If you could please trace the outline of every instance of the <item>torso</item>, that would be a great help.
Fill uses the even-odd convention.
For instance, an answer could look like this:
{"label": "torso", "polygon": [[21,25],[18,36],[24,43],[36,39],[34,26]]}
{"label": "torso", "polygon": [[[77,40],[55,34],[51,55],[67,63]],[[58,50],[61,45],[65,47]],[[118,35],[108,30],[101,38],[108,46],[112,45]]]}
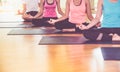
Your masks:
{"label": "torso", "polygon": [[57,5],[56,0],[44,0],[44,10],[43,17],[57,17],[56,11],[56,7]]}
{"label": "torso", "polygon": [[120,27],[120,11],[119,13],[120,7],[120,1],[118,0],[103,0],[103,16],[102,27],[103,27],[107,28],[106,27],[111,28],[115,28],[118,27],[116,28]]}
{"label": "torso", "polygon": [[38,3],[41,1],[37,0],[23,0],[23,3],[27,4],[26,5],[26,9],[27,11],[26,12],[34,11],[38,11],[38,6],[39,8]]}
{"label": "torso", "polygon": [[70,7],[69,18],[69,22],[73,23],[78,24],[84,23],[86,20],[86,9],[85,0],[78,0],[82,2],[79,2],[77,6],[76,6],[74,2],[76,1],[70,0]]}

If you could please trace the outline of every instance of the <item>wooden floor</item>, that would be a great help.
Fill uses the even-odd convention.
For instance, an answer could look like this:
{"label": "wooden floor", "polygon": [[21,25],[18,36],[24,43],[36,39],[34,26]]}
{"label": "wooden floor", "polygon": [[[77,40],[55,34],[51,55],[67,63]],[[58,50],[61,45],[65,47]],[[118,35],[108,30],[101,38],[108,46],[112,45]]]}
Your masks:
{"label": "wooden floor", "polygon": [[102,47],[120,47],[120,45],[104,45],[96,44],[70,45],[38,45],[39,42],[43,35],[7,35],[7,33],[13,28],[0,28],[0,72],[120,72],[120,61],[114,61],[116,60],[111,61],[107,60],[106,62],[103,58],[101,50]]}

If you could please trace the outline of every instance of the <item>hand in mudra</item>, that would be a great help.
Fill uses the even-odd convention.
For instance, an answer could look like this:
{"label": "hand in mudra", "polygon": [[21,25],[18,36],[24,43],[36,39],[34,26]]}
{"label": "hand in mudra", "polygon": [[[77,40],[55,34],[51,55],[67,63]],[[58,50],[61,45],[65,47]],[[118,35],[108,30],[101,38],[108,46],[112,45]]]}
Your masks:
{"label": "hand in mudra", "polygon": [[83,25],[81,25],[78,27],[82,30],[84,30],[88,29],[87,26],[86,26],[82,24]]}
{"label": "hand in mudra", "polygon": [[56,21],[55,19],[51,19],[47,22],[53,25],[57,22]]}

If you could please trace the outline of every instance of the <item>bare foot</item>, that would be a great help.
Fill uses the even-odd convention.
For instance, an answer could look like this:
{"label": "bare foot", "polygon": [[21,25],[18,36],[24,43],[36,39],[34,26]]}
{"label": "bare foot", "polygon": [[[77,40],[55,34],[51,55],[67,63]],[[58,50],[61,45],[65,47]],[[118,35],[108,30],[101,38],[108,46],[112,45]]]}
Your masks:
{"label": "bare foot", "polygon": [[113,36],[115,34],[111,33],[110,32],[109,36]]}
{"label": "bare foot", "polygon": [[75,29],[63,29],[62,32],[75,32]]}
{"label": "bare foot", "polygon": [[120,36],[118,34],[114,34],[112,38],[112,41],[120,41]]}
{"label": "bare foot", "polygon": [[103,35],[103,33],[100,33],[97,38],[96,40],[98,40],[98,41],[102,39]]}

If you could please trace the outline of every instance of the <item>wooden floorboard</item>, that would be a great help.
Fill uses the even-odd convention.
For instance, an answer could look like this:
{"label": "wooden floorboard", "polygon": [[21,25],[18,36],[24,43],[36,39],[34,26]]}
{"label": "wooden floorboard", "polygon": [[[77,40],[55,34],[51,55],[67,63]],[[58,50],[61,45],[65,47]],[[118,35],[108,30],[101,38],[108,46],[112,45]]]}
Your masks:
{"label": "wooden floorboard", "polygon": [[[3,28],[1,29],[0,30],[0,72],[119,72],[120,70],[120,61],[104,61],[103,58],[101,51],[101,47],[120,47],[120,45],[102,45],[96,44],[98,45],[93,44],[91,45],[87,44],[79,45],[38,45],[38,43],[42,37],[42,35],[7,35],[7,33],[12,29]],[[65,37],[65,34],[64,35]]]}
{"label": "wooden floorboard", "polygon": [[[39,42],[43,35],[7,35],[7,33],[13,28],[0,28],[0,72],[120,72],[120,61],[112,60],[113,61],[107,60],[106,62],[103,58],[103,56],[101,50],[102,47],[120,47],[120,45],[104,44],[105,45],[99,44],[92,44],[68,45],[38,45]],[[58,35],[65,36],[66,36],[66,34],[59,34],[53,36],[60,36]],[[71,34],[73,35],[68,34],[67,36],[75,36],[78,34]],[[51,36],[53,35],[48,35]]]}

